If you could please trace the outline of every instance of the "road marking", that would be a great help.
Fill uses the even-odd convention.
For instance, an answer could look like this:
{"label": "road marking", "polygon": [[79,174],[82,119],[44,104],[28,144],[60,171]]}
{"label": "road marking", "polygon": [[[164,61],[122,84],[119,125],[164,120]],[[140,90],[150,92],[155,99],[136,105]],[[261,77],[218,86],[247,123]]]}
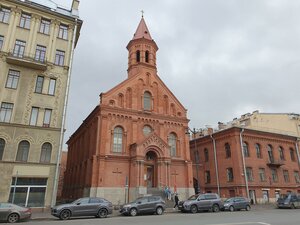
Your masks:
{"label": "road marking", "polygon": [[245,225],[249,224],[252,225],[256,224],[267,225],[272,225],[267,223],[261,222],[238,222],[236,223],[229,223],[215,224],[208,224],[211,225]]}
{"label": "road marking", "polygon": [[267,223],[262,222],[258,222],[259,224],[266,225],[272,225]]}

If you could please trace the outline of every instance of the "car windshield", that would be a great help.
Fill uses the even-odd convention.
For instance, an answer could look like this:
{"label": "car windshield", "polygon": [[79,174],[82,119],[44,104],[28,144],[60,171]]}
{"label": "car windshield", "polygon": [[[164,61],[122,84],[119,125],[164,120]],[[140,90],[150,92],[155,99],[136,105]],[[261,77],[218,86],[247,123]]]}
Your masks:
{"label": "car windshield", "polygon": [[226,203],[234,201],[232,200],[234,199],[230,198],[228,200],[227,198],[224,202]]}
{"label": "car windshield", "polygon": [[190,200],[196,200],[197,199],[199,195],[194,195],[192,196],[191,196],[187,199]]}

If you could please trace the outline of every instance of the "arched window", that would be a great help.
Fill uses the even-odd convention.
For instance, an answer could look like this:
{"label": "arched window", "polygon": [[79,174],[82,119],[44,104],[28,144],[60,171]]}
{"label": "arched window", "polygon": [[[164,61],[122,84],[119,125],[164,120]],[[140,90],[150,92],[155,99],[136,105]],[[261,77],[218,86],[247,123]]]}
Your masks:
{"label": "arched window", "polygon": [[280,145],[278,149],[280,160],[285,160],[284,151],[284,150]]}
{"label": "arched window", "polygon": [[146,125],[143,127],[143,133],[146,137],[147,136],[152,132],[152,128],[150,126]]}
{"label": "arched window", "polygon": [[200,160],[199,155],[199,151],[195,151],[195,160],[196,164],[199,164]]}
{"label": "arched window", "polygon": [[149,63],[149,51],[146,51],[145,54],[145,62],[148,63]]}
{"label": "arched window", "polygon": [[16,161],[22,161],[27,162],[28,158],[29,150],[30,147],[30,143],[27,141],[22,141],[19,143],[17,155],[16,157]]}
{"label": "arched window", "polygon": [[257,158],[262,158],[260,145],[259,144],[255,144],[256,152]]}
{"label": "arched window", "polygon": [[294,149],[292,148],[290,148],[290,157],[292,161],[296,161],[295,156]]}
{"label": "arched window", "polygon": [[51,160],[52,146],[50,143],[44,143],[42,146],[40,160],[41,163],[50,163]]}
{"label": "arched window", "polygon": [[230,146],[227,142],[225,145],[225,148],[226,158],[230,158],[231,156],[231,151]]}
{"label": "arched window", "polygon": [[244,157],[250,157],[250,155],[248,145],[245,141],[243,144],[243,147]]}
{"label": "arched window", "polygon": [[140,51],[138,51],[140,50],[136,51],[136,61],[139,62],[140,62]]}
{"label": "arched window", "polygon": [[123,128],[118,126],[114,128],[113,139],[113,152],[122,152],[123,136]]}
{"label": "arched window", "polygon": [[1,138],[0,139],[0,160],[2,160],[5,146],[5,140]]}
{"label": "arched window", "polygon": [[268,145],[267,148],[269,159],[270,162],[274,162],[273,151],[273,147],[270,145]]}
{"label": "arched window", "polygon": [[174,156],[172,157],[176,156],[177,146],[176,147],[177,138],[175,134],[173,133],[172,132],[169,136],[168,143],[170,146],[170,152],[171,156]]}
{"label": "arched window", "polygon": [[124,106],[124,97],[122,93],[121,92],[118,96],[118,106],[123,108]]}
{"label": "arched window", "polygon": [[151,94],[149,92],[145,92],[144,95],[144,110],[151,110],[151,102],[152,98],[151,100]]}

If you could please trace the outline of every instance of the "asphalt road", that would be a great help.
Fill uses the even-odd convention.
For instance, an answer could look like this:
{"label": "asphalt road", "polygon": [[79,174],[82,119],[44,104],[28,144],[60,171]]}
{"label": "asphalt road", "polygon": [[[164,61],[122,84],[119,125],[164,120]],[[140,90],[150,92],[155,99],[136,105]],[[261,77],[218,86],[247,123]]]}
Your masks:
{"label": "asphalt road", "polygon": [[92,225],[130,225],[136,224],[147,225],[160,224],[167,225],[300,225],[300,209],[291,210],[289,209],[268,209],[266,210],[262,209],[260,210],[245,212],[247,211],[232,212],[221,212],[217,213],[205,212],[194,214],[184,213],[170,213],[159,216],[155,215],[138,216],[134,217],[122,216],[103,219],[93,218],[78,218],[65,221],[56,220],[56,219],[49,221],[45,220],[41,221],[33,221],[25,222],[26,225],[48,225],[52,224],[63,225],[61,224],[70,225],[83,225],[81,224]]}

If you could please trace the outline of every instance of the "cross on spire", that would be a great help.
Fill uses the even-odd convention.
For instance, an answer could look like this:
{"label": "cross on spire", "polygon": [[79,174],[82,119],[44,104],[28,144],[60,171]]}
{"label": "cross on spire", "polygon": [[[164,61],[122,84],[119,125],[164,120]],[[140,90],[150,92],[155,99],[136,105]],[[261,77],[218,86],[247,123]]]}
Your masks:
{"label": "cross on spire", "polygon": [[141,10],[142,16],[143,19],[144,11],[145,10]]}

